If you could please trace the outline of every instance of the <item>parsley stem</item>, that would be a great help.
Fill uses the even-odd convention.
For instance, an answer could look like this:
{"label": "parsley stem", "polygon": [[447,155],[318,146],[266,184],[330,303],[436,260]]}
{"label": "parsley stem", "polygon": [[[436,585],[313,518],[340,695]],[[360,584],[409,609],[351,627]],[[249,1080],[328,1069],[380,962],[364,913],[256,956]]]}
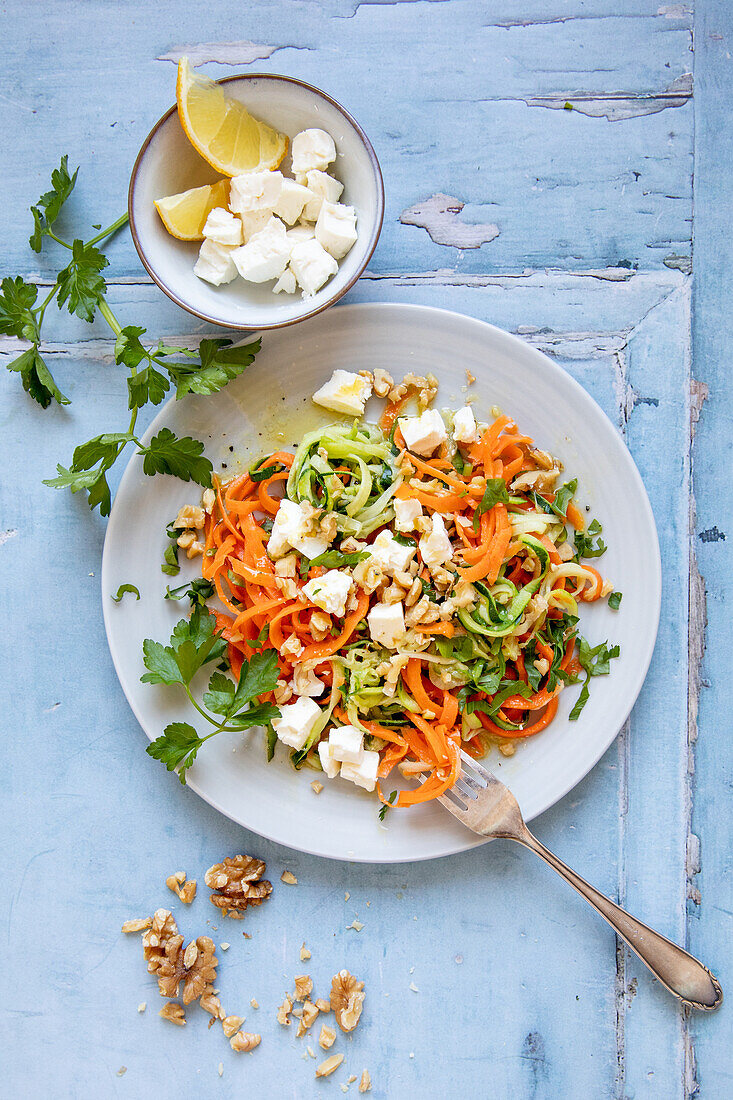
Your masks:
{"label": "parsley stem", "polygon": [[[184,684],[184,689],[190,701],[197,711],[211,724],[218,728],[213,732],[219,732],[224,726],[228,718],[224,718],[223,722],[219,723],[211,717],[209,713],[199,705],[192,693],[189,686]],[[212,734],[206,736],[213,736],[213,733]]]}
{"label": "parsley stem", "polygon": [[39,331],[39,334],[46,308],[55,297],[59,289],[59,285],[57,281],[50,290],[48,295],[37,309],[37,327]]}
{"label": "parsley stem", "polygon": [[48,236],[52,239],[57,243],[69,250],[72,250],[72,245],[63,240],[55,235],[49,227],[46,231]]}
{"label": "parsley stem", "polygon": [[103,297],[100,297],[98,305],[99,311],[107,322],[109,326],[115,334],[115,336],[119,336],[122,331],[122,328],[107,302]]}
{"label": "parsley stem", "polygon": [[101,231],[86,244],[89,245],[94,245],[104,238],[110,236],[126,225],[129,219],[127,213],[124,213],[106,228]]}

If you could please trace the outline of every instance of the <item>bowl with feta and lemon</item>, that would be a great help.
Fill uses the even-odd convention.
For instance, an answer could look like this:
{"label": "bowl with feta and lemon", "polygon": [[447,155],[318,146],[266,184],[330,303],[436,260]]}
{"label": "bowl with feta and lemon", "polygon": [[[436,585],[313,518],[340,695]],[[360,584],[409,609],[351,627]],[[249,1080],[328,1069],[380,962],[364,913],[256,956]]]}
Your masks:
{"label": "bowl with feta and lemon", "polygon": [[158,121],[140,150],[131,176],[128,206],[133,239],[142,263],[158,286],[177,304],[205,321],[232,329],[257,330],[285,327],[320,312],[339,299],[361,276],[376,246],[383,219],[384,191],[378,160],[367,137],[347,111],[321,90],[294,79],[280,76],[245,74],[216,82],[192,70],[185,56],[178,65],[177,103]]}

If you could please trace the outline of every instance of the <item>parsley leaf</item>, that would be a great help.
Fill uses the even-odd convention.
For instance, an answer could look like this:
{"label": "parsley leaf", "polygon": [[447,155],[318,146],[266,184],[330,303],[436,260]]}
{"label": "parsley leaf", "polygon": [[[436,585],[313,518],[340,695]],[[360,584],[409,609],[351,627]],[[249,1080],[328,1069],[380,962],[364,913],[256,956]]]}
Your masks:
{"label": "parsley leaf", "polygon": [[108,467],[116,458],[120,444],[128,443],[133,437],[128,433],[112,433],[95,437],[83,444],[77,446],[73,454],[72,471],[89,470],[99,462]]}
{"label": "parsley leaf", "polygon": [[234,347],[230,339],[202,339],[198,349],[200,363],[175,362],[165,365],[177,386],[176,397],[179,399],[189,393],[208,395],[217,392],[230,381],[240,375],[253,361],[261,346],[261,339],[246,345]]}
{"label": "parsley leaf", "polygon": [[486,487],[482,499],[479,503],[474,514],[473,521],[473,528],[476,533],[479,529],[480,516],[484,513],[492,508],[499,503],[509,504],[509,498],[506,483],[503,478],[491,478],[486,480]]}
{"label": "parsley leaf", "polygon": [[70,195],[74,188],[79,168],[74,171],[73,176],[68,175],[68,155],[64,155],[61,159],[59,168],[53,170],[51,176],[51,190],[41,195],[36,205],[30,208],[34,221],[34,229],[29,241],[30,246],[34,252],[40,253],[43,239],[46,235],[58,216],[62,207]]}
{"label": "parsley leaf", "polygon": [[610,674],[610,661],[620,655],[620,647],[616,645],[609,647],[606,641],[592,648],[584,637],[579,637],[578,642],[578,659],[586,674],[586,678],[578,698],[569,715],[569,720],[574,721],[579,717],[589,698],[589,682],[592,677]]}
{"label": "parsley leaf", "polygon": [[574,535],[574,540],[577,559],[599,557],[606,551],[607,547],[602,538],[598,537],[596,545],[593,542],[594,538],[602,533],[602,525],[595,518],[584,532],[576,531]]}
{"label": "parsley leaf", "polygon": [[618,610],[622,599],[622,593],[618,591],[612,591],[608,598],[608,606],[613,610]]}
{"label": "parsley leaf", "polygon": [[567,513],[567,508],[577,490],[578,483],[576,478],[564,484],[556,491],[554,500],[551,504],[552,510],[560,517],[565,518]]}
{"label": "parsley leaf", "polygon": [[255,697],[274,690],[279,676],[279,669],[277,653],[274,649],[269,649],[263,652],[255,652],[248,662],[243,663],[234,699],[236,705],[240,710]]}
{"label": "parsley leaf", "polygon": [[91,244],[86,244],[77,238],[72,245],[72,262],[59,273],[57,280],[59,287],[57,302],[59,309],[68,301],[69,312],[90,323],[94,320],[95,312],[101,301],[106,290],[106,283],[100,273],[109,263],[104,254]]}
{"label": "parsley leaf", "polygon": [[280,716],[280,709],[266,702],[248,708],[231,718],[227,725],[228,729],[238,731],[257,726],[268,726],[276,718]]}
{"label": "parsley leaf", "polygon": [[140,593],[136,586],[130,583],[126,583],[120,585],[117,591],[117,594],[111,597],[115,603],[120,603],[124,595],[128,593],[136,595],[136,601],[140,601]]}
{"label": "parsley leaf", "polygon": [[348,553],[337,550],[331,550],[323,553],[310,560],[307,567],[320,566],[327,568],[334,568],[355,565],[371,556],[367,551]]}
{"label": "parsley leaf", "polygon": [[147,447],[141,446],[138,453],[144,456],[143,469],[145,474],[151,476],[156,473],[172,474],[184,481],[192,480],[206,487],[211,487],[211,477],[213,469],[211,462],[202,456],[205,444],[188,436],[179,438],[168,428],[163,428],[150,442]]}
{"label": "parsley leaf", "polygon": [[146,332],[145,328],[134,326],[125,326],[115,340],[114,353],[115,363],[124,365],[130,368],[136,368],[141,361],[149,355],[139,338]]}
{"label": "parsley leaf", "polygon": [[[203,578],[197,578],[188,584],[184,584],[172,590],[168,585],[163,599],[179,601],[185,597],[189,598],[192,607],[202,606],[215,594],[215,586],[212,582]],[[178,536],[177,529],[174,537]]]}
{"label": "parsley leaf", "polygon": [[69,405],[69,400],[58,388],[52,375],[38,349],[38,343],[34,344],[6,366],[8,370],[20,373],[23,387],[30,396],[45,409],[53,399],[60,405]]}
{"label": "parsley leaf", "polygon": [[129,409],[140,408],[149,402],[155,405],[159,405],[170,388],[168,380],[152,364],[140,370],[136,374],[129,376],[127,381],[128,389],[128,405]]}
{"label": "parsley leaf", "polygon": [[18,275],[16,278],[6,277],[2,279],[0,299],[0,334],[12,335],[22,339],[37,341],[38,335],[35,316],[33,310],[38,291],[36,286],[26,282]]}
{"label": "parsley leaf", "polygon": [[226,641],[215,631],[216,619],[207,610],[197,607],[189,620],[181,620],[175,625],[168,647],[151,639],[145,639],[143,646],[143,659],[148,672],[141,677],[142,682],[170,685],[176,683],[188,685],[201,667],[208,662],[221,659],[226,651]]}
{"label": "parsley leaf", "polygon": [[387,799],[386,803],[383,803],[378,813],[378,817],[380,821],[384,821],[387,811],[391,808],[395,801],[398,793],[397,790],[393,790]]}
{"label": "parsley leaf", "polygon": [[163,734],[146,747],[146,751],[150,756],[164,763],[168,771],[179,769],[178,776],[181,783],[185,786],[186,780],[186,773],[195,761],[198,751],[205,739],[200,738],[196,731],[190,724],[183,722],[174,722],[165,727]]}
{"label": "parsley leaf", "polygon": [[208,690],[203,696],[203,702],[207,709],[215,713],[226,716],[232,711],[236,686],[232,680],[220,672],[215,672],[211,677]]}
{"label": "parsley leaf", "polygon": [[276,745],[277,743],[277,735],[272,723],[269,723],[267,727],[266,736],[266,759],[268,763],[273,759]]}

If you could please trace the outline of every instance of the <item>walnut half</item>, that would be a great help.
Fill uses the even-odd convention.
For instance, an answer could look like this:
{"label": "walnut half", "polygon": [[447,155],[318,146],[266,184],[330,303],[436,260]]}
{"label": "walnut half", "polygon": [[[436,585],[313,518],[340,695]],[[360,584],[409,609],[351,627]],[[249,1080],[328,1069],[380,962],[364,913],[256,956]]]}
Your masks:
{"label": "walnut half", "polygon": [[224,916],[229,915],[239,920],[248,907],[259,905],[270,896],[272,889],[271,883],[261,878],[267,868],[264,861],[245,855],[236,855],[212,866],[205,874],[205,884],[215,891],[210,898],[212,904],[221,909]]}
{"label": "walnut half", "polygon": [[354,1030],[360,1018],[365,997],[363,981],[359,981],[345,969],[334,976],[332,980],[330,1003],[338,1024],[342,1031],[347,1032]]}
{"label": "walnut half", "polygon": [[179,984],[183,983],[182,999],[185,1006],[189,1004],[211,988],[216,978],[217,959],[214,953],[214,944],[210,938],[203,936],[192,942],[183,950],[183,936],[177,935],[172,937],[166,942],[164,955],[157,968],[158,983],[161,996],[170,997],[178,996]]}

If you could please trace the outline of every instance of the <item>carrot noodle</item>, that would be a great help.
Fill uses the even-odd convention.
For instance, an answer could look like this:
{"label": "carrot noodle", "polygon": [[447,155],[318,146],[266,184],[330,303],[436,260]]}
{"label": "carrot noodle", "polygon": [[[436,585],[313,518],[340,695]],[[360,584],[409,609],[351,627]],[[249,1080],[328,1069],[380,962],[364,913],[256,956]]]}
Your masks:
{"label": "carrot noodle", "polygon": [[[273,702],[305,662],[325,686],[323,728],[303,750],[309,764],[319,767],[318,744],[331,723],[356,726],[379,757],[376,775],[381,782],[401,763],[407,776],[420,775],[422,785],[386,798],[378,781],[376,794],[383,803],[405,809],[441,797],[460,777],[460,747],[478,758],[494,745],[537,736],[555,719],[560,692],[585,669],[575,645],[578,603],[596,603],[608,590],[602,575],[568,547],[568,528],[585,533],[585,518],[565,486],[565,513],[555,506],[557,468],[546,474],[547,462],[509,416],[500,414],[469,446],[444,443],[429,458],[407,451],[398,419],[417,390],[411,382],[405,396],[388,402],[377,426],[326,429],[306,435],[296,454],[279,450],[228,482],[214,478],[214,504],[204,517],[202,576],[213,584],[221,609],[214,612],[235,679],[257,648],[276,651],[281,685],[265,697]],[[348,599],[340,613],[325,614],[307,595],[304,586],[347,564],[340,556],[371,544],[383,530],[412,545],[410,584],[423,586],[407,607],[404,638],[388,651],[373,639],[370,612],[396,578],[390,575],[372,592],[351,574]],[[282,569],[267,551],[283,498],[311,505],[311,517],[336,513],[336,527],[330,530],[328,558],[314,564],[296,547],[292,565]],[[424,537],[441,516],[451,541],[451,558],[439,568],[424,556]],[[424,514],[417,529],[394,528],[395,502],[418,501]],[[538,470],[539,491],[512,488],[519,474]],[[420,596],[441,611],[412,622],[411,612]],[[340,542],[348,537],[356,541],[339,553]],[[440,604],[448,597],[454,600],[448,614]]]}

